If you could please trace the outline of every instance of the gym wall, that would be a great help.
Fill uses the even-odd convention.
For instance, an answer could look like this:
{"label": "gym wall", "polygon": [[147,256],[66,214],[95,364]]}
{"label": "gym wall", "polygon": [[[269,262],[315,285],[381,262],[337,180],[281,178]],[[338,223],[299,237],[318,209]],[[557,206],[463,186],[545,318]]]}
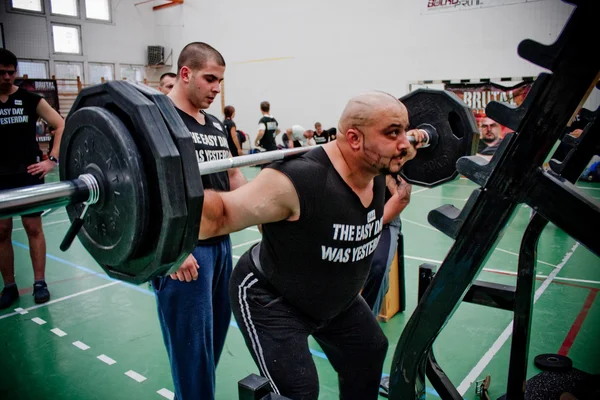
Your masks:
{"label": "gym wall", "polygon": [[[543,0],[502,6],[428,14],[423,12],[428,0],[382,0],[369,2],[362,0],[305,0],[301,2],[266,0],[207,0],[202,2],[192,1],[156,13],[156,39],[165,39],[165,45],[173,47],[175,57],[184,45],[191,41],[200,40],[213,44],[226,57],[225,102],[235,106],[237,126],[254,137],[260,116],[259,103],[264,100],[271,101],[272,113],[284,128],[299,123],[308,129],[317,119],[327,128],[335,125],[347,99],[360,91],[371,89],[385,90],[399,97],[406,94],[409,82],[434,79],[457,79],[536,76],[542,69],[517,56],[517,47],[520,41],[529,38],[548,44],[554,42],[573,7],[558,0]],[[215,101],[210,111],[221,117],[220,102]]]}
{"label": "gym wall", "polygon": [[[40,15],[10,9],[11,0],[4,0],[4,7],[0,7],[0,20],[4,25],[6,48],[14,52],[19,59],[48,62],[49,76],[55,74],[53,61],[80,62],[84,64],[84,75],[88,73],[88,62],[114,63],[116,78],[120,80],[119,71],[119,64],[132,64],[142,66],[146,64],[146,47],[154,42],[154,15],[151,2],[135,7],[133,1],[125,1],[111,0],[111,22],[95,21],[86,20],[84,10],[85,0],[78,0],[80,17],[67,17],[50,14],[50,0],[43,0],[45,13]],[[52,23],[80,26],[82,55],[55,54],[52,42]]]}

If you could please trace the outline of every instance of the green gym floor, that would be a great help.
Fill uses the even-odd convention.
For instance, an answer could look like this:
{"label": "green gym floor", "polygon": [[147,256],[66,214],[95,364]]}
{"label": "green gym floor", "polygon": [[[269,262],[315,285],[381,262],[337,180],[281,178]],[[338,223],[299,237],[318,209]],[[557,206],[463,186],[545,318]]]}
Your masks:
{"label": "green gym floor", "polygon": [[[47,246],[46,278],[51,294],[51,302],[36,306],[31,295],[33,279],[27,238],[19,218],[15,219],[13,237],[17,282],[22,297],[9,309],[0,311],[0,399],[151,399],[172,398],[173,387],[156,313],[154,296],[147,285],[134,286],[108,278],[76,240],[69,252],[60,252],[59,245],[69,225],[65,210],[61,208],[43,218]],[[590,373],[600,374],[600,303],[596,297],[600,288],[600,261],[597,257],[550,223],[544,231],[538,245],[537,284],[530,347],[528,377],[541,372],[534,366],[533,357],[538,354],[564,352],[572,359],[575,367]],[[436,341],[434,347],[437,360],[466,399],[475,399],[475,381],[491,376],[490,398],[495,399],[505,393],[508,367],[512,313],[505,311],[464,303],[458,309]],[[463,178],[434,189],[413,188],[412,202],[402,215],[405,247],[407,310],[381,325],[389,339],[390,348],[383,371],[389,373],[395,346],[404,326],[416,304],[418,266],[425,262],[440,264],[453,241],[427,224],[427,211],[450,202],[461,209],[475,185]],[[521,206],[478,279],[514,285],[520,240],[529,218],[529,208]],[[233,318],[224,351],[217,372],[217,399],[237,400],[237,381],[257,371]],[[319,373],[322,399],[338,399],[336,375],[316,343],[311,339],[310,344]],[[232,234],[234,261],[261,237],[255,227]],[[591,198],[600,199],[600,185],[578,184]],[[243,171],[250,178],[256,175],[258,168],[250,167]],[[440,398],[430,386],[427,390],[427,399]],[[599,227],[590,227],[590,234],[597,234]],[[54,173],[47,181],[58,179]]]}

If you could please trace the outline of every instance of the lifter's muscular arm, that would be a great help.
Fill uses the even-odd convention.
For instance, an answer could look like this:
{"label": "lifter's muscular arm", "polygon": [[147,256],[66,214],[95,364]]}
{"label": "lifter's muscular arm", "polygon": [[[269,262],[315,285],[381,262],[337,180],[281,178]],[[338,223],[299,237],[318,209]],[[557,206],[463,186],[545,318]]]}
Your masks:
{"label": "lifter's muscular arm", "polygon": [[296,220],[300,214],[300,205],[297,193],[291,181],[282,173],[269,168],[264,168],[256,178],[249,183],[235,190],[228,192],[217,192],[210,190],[205,191],[202,217],[199,238],[203,239],[235,232],[250,226],[284,220]]}

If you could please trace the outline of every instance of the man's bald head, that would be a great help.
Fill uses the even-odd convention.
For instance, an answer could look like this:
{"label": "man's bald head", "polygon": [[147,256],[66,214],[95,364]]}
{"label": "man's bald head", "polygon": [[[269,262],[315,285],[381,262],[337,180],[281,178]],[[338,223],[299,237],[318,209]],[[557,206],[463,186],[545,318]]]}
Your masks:
{"label": "man's bald head", "polygon": [[377,122],[381,114],[390,109],[396,109],[401,108],[403,112],[407,112],[405,106],[396,98],[390,94],[379,91],[370,91],[355,96],[348,102],[343,112],[339,122],[339,130],[343,133],[349,129],[355,127],[366,127],[371,126]]}

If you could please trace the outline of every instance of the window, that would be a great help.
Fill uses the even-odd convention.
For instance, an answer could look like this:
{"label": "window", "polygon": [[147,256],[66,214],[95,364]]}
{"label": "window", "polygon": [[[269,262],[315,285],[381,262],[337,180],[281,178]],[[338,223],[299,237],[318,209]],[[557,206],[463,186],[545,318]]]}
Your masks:
{"label": "window", "polygon": [[114,80],[114,65],[112,64],[93,63],[89,63],[89,83],[93,84],[97,84],[102,82],[102,77],[105,80]]}
{"label": "window", "polygon": [[51,13],[54,14],[72,16],[76,17],[79,16],[78,9],[78,0],[50,0]]}
{"label": "window", "polygon": [[38,12],[43,12],[43,9],[42,4],[43,0],[11,0],[12,6],[13,9],[17,9]]}
{"label": "window", "polygon": [[81,54],[80,26],[72,25],[52,24],[52,33],[54,49],[54,53]]}
{"label": "window", "polygon": [[107,21],[111,21],[110,8],[110,0],[85,0],[86,18]]}
{"label": "window", "polygon": [[135,82],[142,83],[144,79],[144,71],[142,66],[130,65],[121,64],[120,70],[121,78],[124,78],[129,81]]}
{"label": "window", "polygon": [[79,77],[82,82],[84,81],[83,68],[83,63],[71,62],[58,61],[54,63],[55,71],[55,76],[57,79],[57,84],[59,91],[66,92],[77,92],[78,90],[76,78]]}
{"label": "window", "polygon": [[17,76],[23,76],[27,75],[28,78],[35,79],[48,79],[48,74],[47,63],[44,61],[22,60],[18,60],[18,69]]}

